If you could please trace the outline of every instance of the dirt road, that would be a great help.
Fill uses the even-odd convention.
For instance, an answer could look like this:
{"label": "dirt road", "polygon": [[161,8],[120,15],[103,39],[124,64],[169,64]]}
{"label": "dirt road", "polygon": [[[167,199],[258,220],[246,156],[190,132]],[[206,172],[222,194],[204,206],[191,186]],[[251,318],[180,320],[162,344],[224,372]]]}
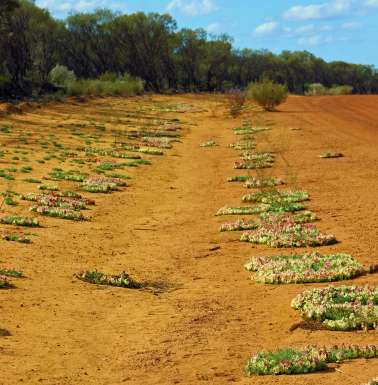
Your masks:
{"label": "dirt road", "polygon": [[[378,360],[360,360],[343,364],[338,369],[304,376],[244,377],[243,369],[249,356],[258,350],[310,344],[377,343],[377,333],[295,329],[292,333],[289,328],[301,319],[290,307],[291,299],[310,285],[271,286],[254,284],[242,267],[251,255],[277,255],[277,250],[238,242],[236,234],[219,233],[218,228],[226,219],[214,215],[219,208],[227,204],[238,204],[246,191],[241,184],[226,183],[227,176],[239,174],[232,167],[239,154],[227,146],[236,139],[231,129],[240,124],[242,120],[226,118],[222,107],[214,111],[214,101],[204,96],[181,96],[179,100],[206,108],[207,112],[184,115],[193,124],[184,129],[182,142],[151,166],[138,171],[131,187],[122,192],[100,197],[91,213],[92,221],[67,225],[65,221],[50,220],[32,246],[2,245],[1,261],[13,266],[20,266],[28,278],[17,282],[17,288],[0,292],[1,303],[0,326],[10,331],[12,336],[0,338],[1,384],[108,385],[124,384],[137,385],[206,384],[359,385],[378,375]],[[311,199],[308,207],[320,216],[319,229],[336,235],[340,243],[322,248],[321,252],[340,251],[351,253],[363,264],[377,263],[378,119],[377,112],[378,97],[349,96],[312,98],[291,97],[279,112],[260,115],[248,112],[242,117],[271,125],[272,131],[256,135],[259,150],[277,150],[280,155],[271,173],[287,180],[290,187],[299,187],[309,192]],[[162,288],[161,293],[93,286],[74,279],[72,275],[81,269],[96,269],[108,272],[126,271],[141,280]],[[328,150],[340,151],[346,156],[339,159],[320,159],[318,154]],[[377,274],[353,280],[357,284],[377,284]],[[213,137],[220,146],[202,149],[199,144]]]}

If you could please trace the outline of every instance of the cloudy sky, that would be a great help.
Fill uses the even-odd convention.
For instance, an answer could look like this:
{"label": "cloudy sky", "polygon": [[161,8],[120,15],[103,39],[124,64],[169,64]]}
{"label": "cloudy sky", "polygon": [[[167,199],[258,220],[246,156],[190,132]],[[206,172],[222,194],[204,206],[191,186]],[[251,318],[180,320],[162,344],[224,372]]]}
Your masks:
{"label": "cloudy sky", "polygon": [[306,49],[328,60],[342,60],[378,66],[378,0],[325,0],[318,2],[314,0],[156,0],[36,0],[37,5],[48,8],[53,15],[61,18],[73,11],[85,12],[104,7],[127,13],[138,11],[151,12],[169,12],[177,20],[179,27],[204,28],[211,33],[227,33],[233,36],[236,47],[246,47],[254,49],[266,48],[278,53],[284,49],[295,50]]}

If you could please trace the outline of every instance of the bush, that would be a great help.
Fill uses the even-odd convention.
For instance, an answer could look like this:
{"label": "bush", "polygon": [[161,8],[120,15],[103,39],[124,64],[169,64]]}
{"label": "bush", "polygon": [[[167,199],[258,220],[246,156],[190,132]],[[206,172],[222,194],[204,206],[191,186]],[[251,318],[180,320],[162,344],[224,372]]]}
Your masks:
{"label": "bush", "polygon": [[251,83],[248,87],[248,93],[249,97],[253,99],[256,103],[268,111],[274,111],[276,107],[285,101],[287,97],[288,93],[286,87],[280,84],[275,83],[270,80],[265,79],[259,82],[255,82]]}
{"label": "bush", "polygon": [[[141,79],[132,77],[128,75],[124,75],[124,76],[114,81],[112,80],[103,80],[99,79],[95,80],[79,80],[69,83],[66,88],[66,93],[70,96],[104,96],[108,95],[117,96],[130,96],[142,94],[144,90],[144,83]],[[108,78],[108,75],[102,75]]]}
{"label": "bush", "polygon": [[118,79],[118,75],[116,73],[107,71],[101,75],[100,74],[99,80],[103,81],[107,81],[114,82]]}
{"label": "bush", "polygon": [[306,96],[315,96],[336,95],[348,95],[353,93],[353,88],[352,86],[344,85],[334,85],[330,88],[326,87],[320,83],[315,83],[307,85],[305,93]]}
{"label": "bush", "polygon": [[231,116],[234,118],[238,117],[241,113],[246,100],[246,93],[238,89],[232,89],[227,92],[227,99],[229,111]]}
{"label": "bush", "polygon": [[57,86],[65,87],[76,80],[76,77],[73,71],[71,71],[66,67],[61,65],[57,65],[50,71],[49,76],[49,81],[53,84]]}

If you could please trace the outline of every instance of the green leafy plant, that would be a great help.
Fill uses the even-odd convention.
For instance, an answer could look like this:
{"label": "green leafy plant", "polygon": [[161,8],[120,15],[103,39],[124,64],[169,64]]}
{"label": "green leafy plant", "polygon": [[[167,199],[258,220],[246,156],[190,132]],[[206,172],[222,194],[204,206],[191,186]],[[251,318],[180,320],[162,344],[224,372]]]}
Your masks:
{"label": "green leafy plant", "polygon": [[38,213],[44,216],[56,217],[56,218],[72,220],[78,221],[86,219],[82,213],[80,211],[68,208],[60,207],[43,206],[35,205],[30,208],[30,210]]}
{"label": "green leafy plant", "polygon": [[269,204],[285,202],[290,203],[305,201],[309,199],[308,193],[304,191],[280,190],[274,190],[272,191],[262,191],[249,194],[243,196],[242,199],[243,202],[257,202]]}
{"label": "green leafy plant", "polygon": [[18,278],[22,278],[23,276],[22,272],[18,271],[14,269],[1,269],[0,267],[0,275],[8,277]]}
{"label": "green leafy plant", "polygon": [[102,285],[106,285],[127,288],[139,288],[142,286],[132,279],[128,274],[124,272],[119,275],[111,275],[107,274],[97,271],[84,271],[86,272],[81,272],[75,275],[79,279],[83,281],[95,284]]}
{"label": "green leafy plant", "polygon": [[8,277],[4,275],[0,275],[0,289],[3,288],[8,288],[12,286],[8,279]]}
{"label": "green leafy plant", "polygon": [[39,222],[37,218],[32,218],[20,216],[7,216],[0,219],[0,223],[5,224],[19,226],[34,227],[38,227],[40,226]]}
{"label": "green leafy plant", "polygon": [[325,328],[333,330],[378,329],[378,289],[373,287],[365,286],[341,286],[337,287],[333,286],[329,286],[325,288],[316,288],[307,290],[293,299],[291,306],[296,310],[298,310],[304,319],[309,320],[316,321],[322,324]]}
{"label": "green leafy plant", "polygon": [[253,257],[245,266],[246,270],[255,272],[254,276],[255,282],[274,284],[303,283],[316,282],[329,282],[350,279],[365,273],[365,269],[351,255],[341,253],[329,255],[324,255],[317,253],[307,253],[303,254],[284,256],[284,255],[265,257]]}
{"label": "green leafy plant", "polygon": [[287,348],[279,350],[275,352],[260,352],[251,357],[248,361],[245,370],[248,375],[263,375],[302,374],[325,370],[327,367],[327,363],[340,363],[347,360],[363,358],[368,359],[378,357],[378,348],[374,345],[361,346],[353,345],[342,345],[340,346],[325,347],[309,346],[302,349]]}
{"label": "green leafy plant", "polygon": [[244,182],[246,181],[251,177],[247,175],[241,175],[239,176],[234,176],[227,178],[227,181],[230,182]]}
{"label": "green leafy plant", "polygon": [[274,177],[256,178],[258,177],[249,177],[245,182],[245,187],[248,188],[261,188],[274,187],[280,185],[284,183],[281,179]]}
{"label": "green leafy plant", "polygon": [[256,230],[254,230],[243,233],[240,240],[257,244],[264,244],[271,247],[293,247],[320,246],[333,244],[337,242],[335,236],[331,234],[323,234],[312,224],[305,223],[305,224],[296,223],[291,219],[289,218],[285,221],[269,222],[263,221]]}
{"label": "green leafy plant", "polygon": [[234,222],[225,223],[220,226],[220,232],[231,231],[241,231],[253,229],[258,227],[258,226],[254,221],[250,220],[249,221],[243,220],[238,220]]}
{"label": "green leafy plant", "polygon": [[27,178],[23,180],[24,182],[37,184],[41,183],[41,180],[36,178]]}
{"label": "green leafy plant", "polygon": [[8,241],[12,241],[26,244],[31,243],[31,239],[27,238],[25,234],[11,233],[6,233],[2,235],[2,239]]}
{"label": "green leafy plant", "polygon": [[44,191],[57,191],[59,190],[59,186],[55,185],[48,185],[44,184],[39,186],[38,185],[38,189]]}

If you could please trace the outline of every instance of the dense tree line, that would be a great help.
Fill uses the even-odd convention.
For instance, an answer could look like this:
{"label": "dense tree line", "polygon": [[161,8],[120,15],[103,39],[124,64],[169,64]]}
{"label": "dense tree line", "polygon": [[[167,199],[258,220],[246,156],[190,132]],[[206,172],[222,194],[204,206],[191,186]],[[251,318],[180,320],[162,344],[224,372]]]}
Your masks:
{"label": "dense tree line", "polygon": [[265,50],[235,49],[228,35],[210,36],[204,30],[178,29],[175,21],[170,15],[153,13],[149,14],[139,13],[124,15],[107,10],[99,10],[92,13],[79,13],[71,15],[65,20],[56,20],[45,10],[39,8],[30,0],[0,0],[0,95],[11,96],[43,92],[50,89],[48,78],[49,72],[57,63],[66,66],[80,78],[96,78],[107,72],[126,73],[142,78],[147,88],[156,91],[176,90],[181,91],[210,91],[244,87],[250,82],[265,77],[286,85],[291,92],[303,93],[308,83],[321,83],[328,87],[336,84],[351,85],[356,93],[378,93],[378,72],[373,66],[351,64],[339,61],[328,63],[306,51],[294,52],[285,51],[278,55]]}

